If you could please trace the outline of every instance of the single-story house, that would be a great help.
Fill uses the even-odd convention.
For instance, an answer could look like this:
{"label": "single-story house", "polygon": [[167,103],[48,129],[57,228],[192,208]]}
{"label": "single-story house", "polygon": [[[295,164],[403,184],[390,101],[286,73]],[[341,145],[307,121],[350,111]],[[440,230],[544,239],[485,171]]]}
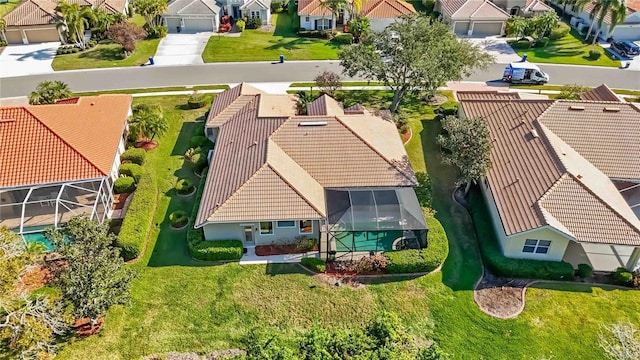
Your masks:
{"label": "single-story house", "polygon": [[509,257],[568,262],[575,266],[583,263],[591,265],[594,270],[611,271],[621,266],[634,271],[640,266],[640,121],[640,110],[636,105],[609,98],[606,89],[599,88],[585,95],[589,100],[523,100],[498,98],[461,101],[460,116],[483,118],[487,123],[492,141],[491,157],[492,167],[480,186],[491,213],[494,228],[504,255]]}
{"label": "single-story house", "polygon": [[[44,42],[53,42],[64,41],[64,37],[62,33],[63,29],[57,28],[57,24],[63,20],[58,11],[57,1],[51,0],[26,0],[21,3],[12,11],[5,15],[6,25],[6,29],[2,31],[2,35],[8,44],[24,44]],[[104,9],[108,13],[119,13],[127,14],[128,10],[128,0],[79,0],[73,1],[81,5]]]}
{"label": "single-story house", "polygon": [[252,18],[260,18],[263,25],[271,25],[271,0],[247,0],[241,5],[239,9],[241,13],[241,17]]}
{"label": "single-story house", "polygon": [[[616,40],[630,40],[635,41],[640,40],[640,0],[626,1],[627,9],[624,21],[618,23],[611,33],[609,30],[611,22],[611,13],[609,12],[604,18],[602,27],[598,29],[597,17],[592,32],[597,34],[601,40],[605,40],[610,37]],[[575,17],[571,21],[572,26],[578,29],[579,32],[584,33],[588,31],[592,21],[590,15],[594,8],[594,3],[587,3],[581,10],[577,10],[570,6],[567,6],[567,12]],[[556,0],[551,1],[558,4]]]}
{"label": "single-story house", "polygon": [[76,215],[85,214],[94,220],[101,222],[109,217],[114,199],[112,189],[114,181],[117,177],[121,154],[125,149],[127,130],[127,120],[131,114],[131,95],[101,95],[68,99],[53,105],[34,105],[15,107],[0,107],[0,226],[6,226],[21,234],[40,233],[48,226],[58,227]]}
{"label": "single-story house", "polygon": [[426,246],[426,223],[413,188],[417,182],[404,148],[397,133],[395,125],[358,106],[345,109],[334,99],[325,95],[308,105],[308,115],[297,115],[296,95],[277,95],[267,94],[246,84],[241,84],[215,97],[207,120],[205,133],[215,144],[195,226],[203,229],[206,240],[238,239],[246,246],[294,243],[301,236],[319,240],[320,251],[325,257],[328,253],[353,254],[393,249],[398,243],[410,241]]}
{"label": "single-story house", "polygon": [[504,35],[506,23],[510,16],[507,12],[489,0],[439,0],[436,5],[436,10],[441,13],[443,22],[450,25],[455,34],[461,36],[483,36]]}
{"label": "single-story house", "polygon": [[[415,14],[416,11],[412,4],[401,0],[371,0],[363,3],[360,15],[370,19],[371,31],[381,32],[400,17]],[[311,30],[323,30],[335,28],[332,21],[336,21],[336,25],[346,24],[350,18],[350,14],[346,8],[337,19],[332,20],[331,11],[322,6],[323,0],[300,0],[298,4],[298,14],[300,18],[300,28]]]}
{"label": "single-story house", "polygon": [[219,20],[221,16],[221,9],[214,0],[173,0],[168,3],[167,10],[162,16],[164,24],[170,33],[184,32],[188,33],[205,32],[217,32],[219,27]]}

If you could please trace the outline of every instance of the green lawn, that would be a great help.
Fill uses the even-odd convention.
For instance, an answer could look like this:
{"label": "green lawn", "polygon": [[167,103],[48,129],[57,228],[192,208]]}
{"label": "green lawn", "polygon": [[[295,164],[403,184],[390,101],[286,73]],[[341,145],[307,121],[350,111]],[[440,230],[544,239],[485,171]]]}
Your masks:
{"label": "green lawn", "polygon": [[276,27],[274,33],[255,30],[245,30],[240,37],[211,36],[202,56],[204,62],[262,61],[277,61],[280,55],[284,55],[286,60],[318,60],[337,59],[339,45],[333,41],[299,37],[293,32],[293,28],[298,22],[297,16],[291,22],[291,17],[287,13],[272,14],[272,22]]}
{"label": "green lawn", "polygon": [[118,90],[114,90],[95,92],[75,92],[71,95],[76,96],[88,96],[102,94],[136,94],[145,93],[164,92],[185,91],[208,90],[224,90],[229,89],[229,85],[201,85],[197,86],[190,87],[180,86],[169,87],[147,88],[126,89]]}
{"label": "green lawn", "polygon": [[0,18],[2,18],[8,13],[12,11],[20,2],[20,0],[8,0],[8,2],[6,3],[0,4]]}
{"label": "green lawn", "polygon": [[[428,171],[433,184],[433,205],[449,239],[450,252],[441,272],[411,280],[383,279],[362,289],[333,286],[318,282],[294,265],[242,266],[235,264],[212,266],[191,259],[185,243],[185,231],[172,231],[167,223],[167,215],[176,209],[190,210],[192,198],[176,198],[171,188],[178,177],[193,177],[188,170],[182,169],[182,156],[196,125],[193,120],[203,115],[206,109],[182,110],[186,96],[137,98],[133,102],[160,103],[171,124],[170,132],[159,140],[161,146],[149,153],[146,166],[155,168],[161,194],[147,250],[141,260],[132,266],[140,273],[133,286],[131,305],[114,307],[108,312],[105,326],[99,334],[90,338],[73,340],[61,349],[59,359],[135,359],[148,354],[173,351],[205,353],[212,350],[240,346],[240,341],[253,326],[270,327],[289,339],[316,322],[326,326],[359,326],[371,318],[377,310],[386,309],[398,314],[412,333],[421,338],[433,338],[457,359],[603,359],[603,354],[596,344],[600,325],[627,319],[640,326],[640,292],[613,290],[574,284],[542,284],[528,291],[525,311],[516,319],[500,320],[489,317],[480,311],[473,301],[471,288],[481,273],[477,243],[468,213],[450,199],[457,171],[441,163],[435,138],[442,131],[439,122],[433,120],[433,108],[412,101],[401,106],[408,112],[414,136],[407,146],[407,151],[416,171]],[[347,106],[357,102],[380,105],[390,103],[391,93],[386,91],[339,92]]]}
{"label": "green lawn", "polygon": [[138,66],[148,62],[148,58],[154,55],[158,46],[160,39],[140,40],[136,45],[136,49],[133,54],[125,59],[121,58],[122,50],[122,46],[114,43],[102,43],[97,45],[94,49],[87,51],[73,54],[57,55],[54,59],[52,65],[53,69],[57,71],[66,70],[115,67]]}
{"label": "green lawn", "polygon": [[[576,31],[573,28],[570,33],[558,40],[550,40],[546,47],[531,48],[522,50],[520,49],[513,49],[521,56],[526,53],[530,62],[583,65],[619,67],[621,61],[610,59],[611,54],[598,45],[584,44]],[[600,50],[603,54],[598,60],[593,60],[589,58],[589,51],[593,49]]]}

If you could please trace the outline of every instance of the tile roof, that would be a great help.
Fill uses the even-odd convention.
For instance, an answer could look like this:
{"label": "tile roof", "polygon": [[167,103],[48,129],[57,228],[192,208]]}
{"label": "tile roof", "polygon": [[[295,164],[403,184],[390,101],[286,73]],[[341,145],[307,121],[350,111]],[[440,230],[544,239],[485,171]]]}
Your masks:
{"label": "tile roof", "polygon": [[265,9],[269,9],[271,5],[271,0],[247,0],[240,8],[241,10],[250,9],[254,9],[256,8],[251,6],[255,5],[258,5],[258,8]]}
{"label": "tile roof", "polygon": [[521,99],[519,92],[497,91],[491,91],[455,91],[454,95],[458,101],[473,100],[500,100],[517,99]]}
{"label": "tile roof", "polygon": [[[627,9],[626,14],[627,16],[637,11],[640,11],[640,7],[638,1],[633,1],[631,2],[627,2]],[[591,13],[593,10],[595,6],[596,2],[594,1],[588,3],[584,5],[583,10],[589,13]],[[603,21],[603,23],[610,25],[612,20],[611,14],[612,15],[611,11],[608,11]],[[620,24],[624,23],[624,21],[623,20]]]}
{"label": "tile roof", "polygon": [[554,102],[538,120],[546,126],[570,146],[608,176],[615,179],[640,179],[640,109],[629,103],[594,102],[588,101],[563,101]]}
{"label": "tile roof", "polygon": [[343,115],[344,111],[341,103],[325,94],[315,100],[307,104],[307,115],[312,116],[337,115]]}
{"label": "tile roof", "polygon": [[120,140],[126,124],[131,102],[131,95],[102,95],[79,98],[77,103],[0,108],[0,183],[0,187],[7,187],[101,177],[110,174]]}
{"label": "tile roof", "polygon": [[451,17],[454,14],[468,1],[466,0],[440,0],[441,7],[442,11]]}
{"label": "tile roof", "polygon": [[640,0],[627,0],[626,3],[627,7],[635,12],[638,11],[640,11]]}
{"label": "tile roof", "polygon": [[542,1],[540,0],[527,0],[526,5],[525,9],[524,7],[524,12],[535,12],[550,11],[554,11],[553,9]]}
{"label": "tile roof", "polygon": [[167,6],[167,11],[162,15],[175,15],[179,14],[186,15],[216,15],[220,13],[220,7],[217,5],[215,0],[174,0],[169,2]]}
{"label": "tile roof", "polygon": [[218,127],[224,124],[249,102],[253,102],[257,94],[265,94],[264,92],[246,83],[243,83],[239,85],[221,93],[215,97],[213,102],[206,122],[206,126],[211,127]]}
{"label": "tile roof", "polygon": [[50,0],[26,0],[18,5],[15,9],[4,16],[7,26],[18,26],[41,25],[56,24],[61,18],[56,10],[57,6],[57,2]]}
{"label": "tile roof", "polygon": [[618,97],[606,84],[604,84],[585,92],[580,95],[580,99],[583,100],[602,101],[606,101],[623,102],[623,100]]}
{"label": "tile roof", "polygon": [[298,15],[303,16],[320,16],[331,17],[331,12],[329,9],[322,6],[322,0],[298,0]]}
{"label": "tile roof", "polygon": [[413,5],[407,2],[400,0],[371,0],[363,2],[361,14],[370,19],[376,19],[393,18],[415,14],[416,11]]}
{"label": "tile roof", "polygon": [[502,20],[508,20],[511,16],[489,0],[451,0],[443,2],[443,8],[448,15],[453,19],[458,20],[465,20],[469,19],[480,20],[495,20],[493,19]]}

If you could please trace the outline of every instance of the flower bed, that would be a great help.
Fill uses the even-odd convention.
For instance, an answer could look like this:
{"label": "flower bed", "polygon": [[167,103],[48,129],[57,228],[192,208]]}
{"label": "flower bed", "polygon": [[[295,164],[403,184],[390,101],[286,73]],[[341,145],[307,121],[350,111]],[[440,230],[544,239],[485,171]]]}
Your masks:
{"label": "flower bed", "polygon": [[266,256],[286,254],[299,254],[311,251],[318,251],[318,247],[316,246],[309,250],[309,249],[300,248],[296,243],[292,245],[259,245],[255,247],[255,252],[257,256]]}

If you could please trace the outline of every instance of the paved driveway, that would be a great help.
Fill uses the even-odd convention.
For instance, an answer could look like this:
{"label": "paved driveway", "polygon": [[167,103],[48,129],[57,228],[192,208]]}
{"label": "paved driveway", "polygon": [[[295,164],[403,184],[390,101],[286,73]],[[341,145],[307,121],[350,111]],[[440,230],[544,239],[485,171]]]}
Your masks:
{"label": "paved driveway", "polygon": [[493,37],[473,38],[467,38],[469,41],[478,46],[484,51],[492,55],[496,58],[496,63],[508,63],[518,61],[520,60],[520,57],[506,41],[506,39],[498,36],[491,36]]}
{"label": "paved driveway", "polygon": [[[628,62],[630,66],[626,69],[636,70],[640,70],[640,54],[632,57],[625,57],[623,56],[615,50],[611,48],[611,44],[602,42],[599,44],[608,51],[616,55],[621,61],[621,66],[625,66]],[[640,45],[640,41],[635,41],[636,44]]]}
{"label": "paved driveway", "polygon": [[209,39],[215,33],[205,32],[206,33],[184,34],[169,34],[160,41],[157,51],[154,57],[155,64],[160,65],[173,65],[196,64],[202,64],[203,62],[201,55]]}
{"label": "paved driveway", "polygon": [[0,55],[0,77],[5,77],[20,76],[36,74],[49,73],[53,72],[51,65],[60,44],[59,42],[51,42],[46,43],[23,45],[8,45]]}

